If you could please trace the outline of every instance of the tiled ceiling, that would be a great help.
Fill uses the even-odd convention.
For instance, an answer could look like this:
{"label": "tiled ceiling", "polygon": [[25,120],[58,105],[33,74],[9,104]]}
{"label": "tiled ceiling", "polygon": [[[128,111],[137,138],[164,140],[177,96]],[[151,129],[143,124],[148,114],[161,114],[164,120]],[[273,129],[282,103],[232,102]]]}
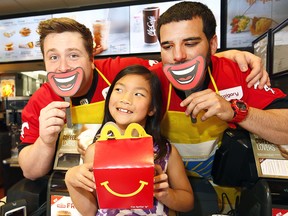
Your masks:
{"label": "tiled ceiling", "polygon": [[10,15],[35,12],[40,12],[58,9],[68,9],[80,7],[84,6],[97,5],[122,2],[127,2],[138,1],[136,0],[0,0],[0,17],[2,16],[6,16]]}

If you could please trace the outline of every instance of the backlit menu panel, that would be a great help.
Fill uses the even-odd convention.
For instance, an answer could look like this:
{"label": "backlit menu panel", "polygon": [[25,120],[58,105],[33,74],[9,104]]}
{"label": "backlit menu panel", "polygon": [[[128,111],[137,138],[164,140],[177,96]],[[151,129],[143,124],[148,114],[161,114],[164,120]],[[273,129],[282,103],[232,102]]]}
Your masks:
{"label": "backlit menu panel", "polygon": [[[76,20],[89,28],[94,38],[94,43],[101,46],[102,48],[97,55],[105,56],[129,54],[150,53],[160,52],[160,47],[157,39],[154,25],[158,17],[171,6],[181,1],[168,1],[166,2],[127,6],[85,10],[71,12],[57,13],[49,15],[34,16],[19,18],[6,19],[0,20],[0,63],[7,62],[38,60],[43,59],[39,45],[39,35],[37,32],[39,22],[54,17],[68,17]],[[215,16],[217,24],[216,34],[218,35],[218,48],[220,48],[220,24],[221,0],[215,0],[212,2],[208,0],[198,0],[207,5],[211,9]]]}
{"label": "backlit menu panel", "polygon": [[42,56],[39,45],[39,35],[36,30],[40,21],[51,18],[51,15],[45,15],[43,16],[36,16],[30,17],[0,20],[0,62],[18,61],[33,60],[42,59]]}
{"label": "backlit menu panel", "polygon": [[101,44],[103,51],[98,55],[113,55],[128,54],[130,53],[129,40],[129,30],[130,26],[129,15],[129,6],[124,7],[120,7],[99,9],[82,11],[66,13],[53,14],[53,17],[68,17],[76,20],[81,23],[85,25],[90,29],[92,34],[94,38],[94,42],[98,45]]}

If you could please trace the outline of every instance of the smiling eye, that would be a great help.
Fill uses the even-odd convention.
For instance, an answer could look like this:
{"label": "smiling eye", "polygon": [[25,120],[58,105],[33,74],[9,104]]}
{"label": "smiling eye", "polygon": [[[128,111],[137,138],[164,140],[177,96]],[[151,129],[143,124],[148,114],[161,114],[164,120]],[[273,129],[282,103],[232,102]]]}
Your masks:
{"label": "smiling eye", "polygon": [[59,58],[55,55],[53,55],[48,58],[51,60],[57,60]]}
{"label": "smiling eye", "polygon": [[145,95],[141,93],[135,93],[136,96],[140,96],[145,97]]}
{"label": "smiling eye", "polygon": [[114,88],[114,91],[118,92],[122,92],[122,89],[118,88]]}
{"label": "smiling eye", "polygon": [[74,53],[70,55],[71,60],[72,59],[75,59],[79,57],[79,55]]}

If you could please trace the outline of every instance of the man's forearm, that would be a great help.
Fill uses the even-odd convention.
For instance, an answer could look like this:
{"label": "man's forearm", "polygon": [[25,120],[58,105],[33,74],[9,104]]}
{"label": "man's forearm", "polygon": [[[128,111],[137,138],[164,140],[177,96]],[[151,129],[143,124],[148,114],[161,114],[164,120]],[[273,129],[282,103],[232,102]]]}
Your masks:
{"label": "man's forearm", "polygon": [[247,117],[243,122],[239,123],[239,125],[249,131],[258,135],[264,139],[271,142],[275,144],[287,144],[288,142],[288,109],[281,109],[261,110],[254,108],[250,108],[249,113]]}
{"label": "man's forearm", "polygon": [[38,138],[35,143],[25,147],[20,151],[18,159],[19,160],[19,164],[23,172],[24,177],[29,179],[34,180],[47,174],[50,170],[51,169],[54,156],[55,152],[55,146],[49,147],[42,143],[40,139]]}

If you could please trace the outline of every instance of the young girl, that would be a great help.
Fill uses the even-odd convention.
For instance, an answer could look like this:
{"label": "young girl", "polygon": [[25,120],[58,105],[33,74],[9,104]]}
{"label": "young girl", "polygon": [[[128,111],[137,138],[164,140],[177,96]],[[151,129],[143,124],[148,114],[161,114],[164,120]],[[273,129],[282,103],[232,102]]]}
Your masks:
{"label": "young girl", "polygon": [[[99,209],[97,205],[97,199],[95,191],[95,184],[93,174],[94,144],[90,145],[87,150],[85,155],[84,164],[69,169],[66,174],[65,181],[74,205],[81,214],[86,216],[105,215],[164,215],[168,215],[168,209],[184,212],[191,210],[194,204],[194,199],[193,192],[185,172],[184,166],[181,158],[175,147],[168,142],[160,133],[160,123],[162,115],[162,96],[160,86],[160,82],[157,76],[144,67],[139,65],[134,65],[126,68],[119,72],[115,78],[108,92],[105,104],[105,113],[102,127],[107,121],[114,121],[123,133],[130,123],[137,123],[143,126],[148,134],[152,135],[154,144],[155,166],[154,189],[154,207],[151,209]],[[98,134],[102,131],[100,127]]]}

